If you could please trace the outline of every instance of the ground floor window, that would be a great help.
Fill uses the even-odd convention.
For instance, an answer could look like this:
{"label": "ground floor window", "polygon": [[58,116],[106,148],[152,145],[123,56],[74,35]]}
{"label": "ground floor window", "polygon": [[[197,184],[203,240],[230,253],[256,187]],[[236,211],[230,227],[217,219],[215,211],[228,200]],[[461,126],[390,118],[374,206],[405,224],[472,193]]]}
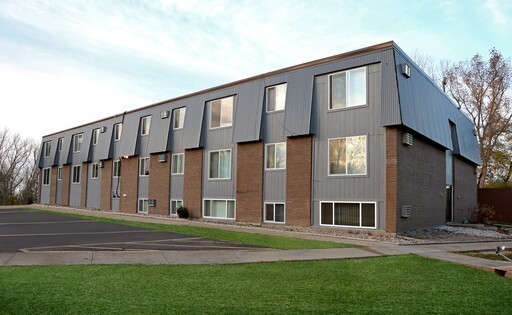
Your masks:
{"label": "ground floor window", "polygon": [[279,223],[284,223],[285,221],[285,204],[283,203],[265,203],[264,214],[264,222]]}
{"label": "ground floor window", "polygon": [[177,209],[178,209],[183,206],[183,200],[171,200],[170,215],[177,215]]}
{"label": "ground floor window", "polygon": [[349,227],[376,228],[376,203],[368,202],[320,202],[320,224],[325,225]]}
{"label": "ground floor window", "polygon": [[149,204],[148,199],[144,198],[139,198],[138,201],[138,212],[141,213],[148,213],[148,208]]}
{"label": "ground floor window", "polygon": [[228,219],[235,219],[235,200],[204,200],[203,217],[211,218]]}

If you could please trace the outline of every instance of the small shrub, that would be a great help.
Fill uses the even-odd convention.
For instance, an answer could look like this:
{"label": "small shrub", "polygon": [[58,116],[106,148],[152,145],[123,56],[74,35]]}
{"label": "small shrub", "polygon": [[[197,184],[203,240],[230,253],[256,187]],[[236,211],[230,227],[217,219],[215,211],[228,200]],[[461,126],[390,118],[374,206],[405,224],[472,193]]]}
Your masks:
{"label": "small shrub", "polygon": [[189,218],[190,214],[187,208],[185,207],[181,207],[177,209],[177,214],[179,218]]}
{"label": "small shrub", "polygon": [[491,218],[495,215],[495,211],[493,206],[491,206],[484,204],[478,204],[476,208],[470,213],[469,221],[472,223],[478,223],[487,224]]}

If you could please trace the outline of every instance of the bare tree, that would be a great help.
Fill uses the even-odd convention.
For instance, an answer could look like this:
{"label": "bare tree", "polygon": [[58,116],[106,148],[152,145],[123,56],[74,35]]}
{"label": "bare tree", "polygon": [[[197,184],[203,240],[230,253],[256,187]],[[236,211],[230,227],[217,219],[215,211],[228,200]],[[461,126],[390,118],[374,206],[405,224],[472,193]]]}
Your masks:
{"label": "bare tree", "polygon": [[[453,98],[460,108],[468,114],[476,128],[482,162],[478,177],[478,187],[485,187],[493,177],[493,163],[503,163],[501,158],[497,160],[499,149],[509,147],[510,135],[512,131],[512,120],[510,86],[512,78],[512,73],[510,59],[505,59],[499,51],[492,49],[488,60],[484,60],[480,54],[474,55],[470,61],[462,61],[451,66],[446,72],[447,86],[449,95]],[[511,156],[504,151],[503,152],[507,157],[509,165]]]}
{"label": "bare tree", "polygon": [[[30,189],[32,196],[33,201],[37,190],[34,186],[34,180],[37,186],[37,164],[36,166],[38,148],[34,140],[21,138],[20,134],[11,134],[7,128],[0,132],[0,204],[14,204],[24,202],[21,197],[21,193],[29,194]],[[28,194],[26,201],[30,201]]]}

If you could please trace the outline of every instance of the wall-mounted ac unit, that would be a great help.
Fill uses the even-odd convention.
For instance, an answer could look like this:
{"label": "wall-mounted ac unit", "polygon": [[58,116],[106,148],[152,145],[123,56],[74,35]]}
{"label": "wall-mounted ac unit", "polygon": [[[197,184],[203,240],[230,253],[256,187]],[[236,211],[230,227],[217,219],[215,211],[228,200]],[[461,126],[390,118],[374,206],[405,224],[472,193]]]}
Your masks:
{"label": "wall-mounted ac unit", "polygon": [[167,160],[167,155],[165,154],[159,154],[158,157],[158,161],[161,163],[165,163]]}
{"label": "wall-mounted ac unit", "polygon": [[99,167],[99,168],[103,168],[104,167],[104,163],[105,162],[101,161],[98,163]]}
{"label": "wall-mounted ac unit", "polygon": [[101,134],[102,133],[105,133],[107,129],[107,127],[106,126],[102,126],[100,129]]}
{"label": "wall-mounted ac unit", "polygon": [[401,210],[401,217],[403,218],[407,218],[411,216],[412,214],[412,206],[410,205],[402,205]]}
{"label": "wall-mounted ac unit", "polygon": [[170,111],[166,110],[162,111],[161,111],[160,115],[161,119],[165,119],[169,117],[170,115]]}
{"label": "wall-mounted ac unit", "polygon": [[157,206],[156,205],[156,199],[149,199],[148,202],[148,206],[153,207]]}
{"label": "wall-mounted ac unit", "polygon": [[402,144],[408,146],[412,146],[413,144],[413,135],[411,133],[407,133],[407,132],[402,134]]}
{"label": "wall-mounted ac unit", "polygon": [[409,65],[405,63],[402,63],[401,66],[402,69],[402,73],[406,78],[410,78],[411,76],[411,70]]}

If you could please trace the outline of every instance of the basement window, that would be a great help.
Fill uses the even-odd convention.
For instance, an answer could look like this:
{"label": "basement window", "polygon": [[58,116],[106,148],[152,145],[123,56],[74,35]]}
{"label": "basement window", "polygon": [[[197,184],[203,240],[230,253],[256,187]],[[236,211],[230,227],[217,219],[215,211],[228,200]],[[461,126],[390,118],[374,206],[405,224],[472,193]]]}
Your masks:
{"label": "basement window", "polygon": [[376,228],[376,203],[372,202],[320,202],[320,225],[344,227],[371,228]]}

